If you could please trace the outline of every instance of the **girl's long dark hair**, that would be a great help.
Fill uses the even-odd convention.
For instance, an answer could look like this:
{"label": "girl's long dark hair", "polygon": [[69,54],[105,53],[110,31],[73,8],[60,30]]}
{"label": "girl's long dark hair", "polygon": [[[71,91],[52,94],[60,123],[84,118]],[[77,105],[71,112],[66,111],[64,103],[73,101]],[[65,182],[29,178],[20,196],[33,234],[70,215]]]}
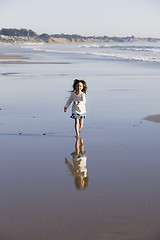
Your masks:
{"label": "girl's long dark hair", "polygon": [[75,92],[76,88],[76,86],[80,81],[83,85],[82,93],[83,91],[86,95],[87,88],[87,85],[85,81],[83,80],[81,80],[75,79],[73,85],[73,89]]}

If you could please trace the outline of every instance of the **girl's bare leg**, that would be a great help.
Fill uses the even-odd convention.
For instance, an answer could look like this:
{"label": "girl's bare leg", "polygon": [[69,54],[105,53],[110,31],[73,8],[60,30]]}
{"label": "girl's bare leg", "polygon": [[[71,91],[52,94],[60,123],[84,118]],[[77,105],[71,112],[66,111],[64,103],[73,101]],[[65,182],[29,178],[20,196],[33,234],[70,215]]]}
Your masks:
{"label": "girl's bare leg", "polygon": [[83,119],[79,119],[80,127],[81,130],[83,127]]}
{"label": "girl's bare leg", "polygon": [[84,148],[83,139],[84,138],[80,137],[80,151],[81,153],[84,152]]}
{"label": "girl's bare leg", "polygon": [[76,137],[79,137],[79,119],[75,119],[75,125]]}
{"label": "girl's bare leg", "polygon": [[79,138],[76,139],[75,147],[75,151],[76,155],[79,154],[80,151],[79,146]]}

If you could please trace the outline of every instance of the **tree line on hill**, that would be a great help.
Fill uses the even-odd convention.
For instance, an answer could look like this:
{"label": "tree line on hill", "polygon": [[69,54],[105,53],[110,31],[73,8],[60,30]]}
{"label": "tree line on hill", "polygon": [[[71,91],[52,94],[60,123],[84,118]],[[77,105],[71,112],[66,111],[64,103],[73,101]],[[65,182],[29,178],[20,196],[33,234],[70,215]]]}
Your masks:
{"label": "tree line on hill", "polygon": [[[15,37],[17,38],[22,37],[30,39],[31,38],[37,40],[35,41],[40,41],[48,43],[51,42],[56,42],[55,38],[56,39],[65,39],[70,42],[76,42],[80,41],[82,42],[86,42],[90,40],[94,41],[111,42],[132,42],[137,40],[152,41],[160,41],[160,39],[156,38],[135,38],[134,36],[128,37],[115,37],[101,36],[97,37],[93,36],[83,36],[75,34],[54,34],[50,35],[46,33],[39,35],[30,29],[29,30],[25,29],[2,28],[0,31],[0,35],[8,37]],[[1,40],[2,40],[2,36],[0,39]]]}

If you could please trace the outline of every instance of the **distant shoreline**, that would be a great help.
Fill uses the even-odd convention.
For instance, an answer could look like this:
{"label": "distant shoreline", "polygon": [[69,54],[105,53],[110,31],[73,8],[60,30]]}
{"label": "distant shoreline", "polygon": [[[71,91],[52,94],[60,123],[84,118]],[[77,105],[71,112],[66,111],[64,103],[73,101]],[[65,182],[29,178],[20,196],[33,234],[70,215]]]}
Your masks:
{"label": "distant shoreline", "polygon": [[33,31],[29,29],[30,30],[24,29],[12,29],[2,28],[0,31],[0,43],[8,43],[12,44],[17,43],[46,43],[50,44],[59,43],[63,44],[76,43],[118,43],[147,42],[160,42],[160,38],[149,38],[151,37],[145,38],[140,38],[132,36],[130,37],[118,37],[98,36],[83,36],[75,34],[54,34],[50,35],[46,33],[41,34],[39,35]]}

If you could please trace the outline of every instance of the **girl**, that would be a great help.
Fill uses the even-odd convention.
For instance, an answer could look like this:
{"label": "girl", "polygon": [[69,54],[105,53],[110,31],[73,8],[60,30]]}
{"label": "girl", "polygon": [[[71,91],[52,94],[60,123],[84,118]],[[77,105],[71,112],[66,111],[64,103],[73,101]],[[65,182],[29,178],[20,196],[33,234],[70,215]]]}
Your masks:
{"label": "girl", "polygon": [[81,80],[75,79],[73,85],[73,91],[72,91],[70,96],[64,108],[64,112],[66,112],[72,102],[73,102],[72,109],[72,113],[71,118],[75,119],[75,125],[76,137],[79,138],[79,126],[80,124],[80,129],[84,128],[83,127],[83,119],[85,118],[86,108],[85,106],[86,102],[86,96],[85,98],[87,87],[86,82],[83,80]]}

